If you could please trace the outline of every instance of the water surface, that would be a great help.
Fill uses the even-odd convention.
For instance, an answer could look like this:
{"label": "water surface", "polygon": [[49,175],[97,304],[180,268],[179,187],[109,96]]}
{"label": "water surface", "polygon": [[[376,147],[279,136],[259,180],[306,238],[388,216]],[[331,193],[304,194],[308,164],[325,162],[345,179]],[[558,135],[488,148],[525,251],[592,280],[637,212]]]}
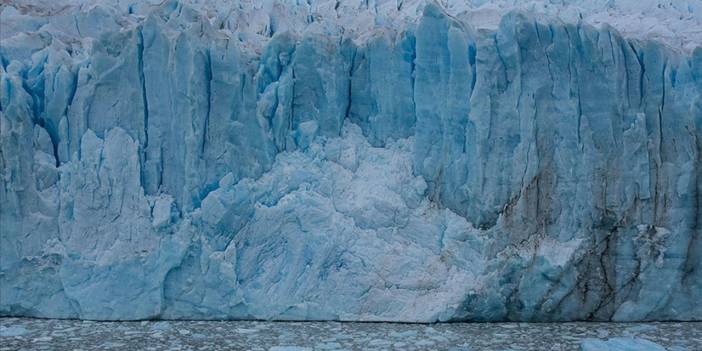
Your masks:
{"label": "water surface", "polygon": [[103,322],[68,320],[51,320],[16,318],[1,318],[0,323],[0,350],[255,350],[428,350],[580,350],[581,341],[587,338],[608,339],[616,337],[631,337],[649,340],[671,350],[702,350],[702,323],[472,323],[428,324],[306,322],[206,321],[171,321]]}

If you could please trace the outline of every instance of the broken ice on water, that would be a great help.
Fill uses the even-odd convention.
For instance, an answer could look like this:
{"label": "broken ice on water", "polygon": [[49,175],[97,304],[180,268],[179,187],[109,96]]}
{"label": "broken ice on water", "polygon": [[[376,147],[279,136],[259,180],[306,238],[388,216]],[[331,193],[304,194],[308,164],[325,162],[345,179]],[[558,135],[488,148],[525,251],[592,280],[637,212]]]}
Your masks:
{"label": "broken ice on water", "polygon": [[0,315],[109,320],[168,319],[255,319],[430,322],[439,321],[614,321],[699,320],[702,316],[701,164],[702,140],[702,9],[698,2],[601,1],[521,6],[505,1],[307,1],[28,1],[11,1],[0,7]]}

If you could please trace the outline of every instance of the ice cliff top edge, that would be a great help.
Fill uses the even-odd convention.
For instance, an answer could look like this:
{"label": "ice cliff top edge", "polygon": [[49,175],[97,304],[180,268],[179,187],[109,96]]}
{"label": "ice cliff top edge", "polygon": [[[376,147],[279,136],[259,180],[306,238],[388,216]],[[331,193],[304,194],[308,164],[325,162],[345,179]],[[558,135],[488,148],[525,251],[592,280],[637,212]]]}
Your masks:
{"label": "ice cliff top edge", "polygon": [[62,34],[79,41],[89,38],[96,38],[104,31],[123,30],[137,25],[158,7],[177,9],[189,17],[198,17],[222,35],[241,40],[242,44],[260,50],[274,33],[288,31],[299,35],[311,31],[323,34],[341,34],[362,42],[379,33],[402,30],[414,24],[421,15],[427,3],[439,5],[447,15],[477,30],[495,30],[504,15],[513,11],[527,13],[543,19],[592,25],[597,27],[610,26],[628,38],[661,42],[676,50],[689,52],[702,44],[702,3],[696,0],[661,1],[657,0],[533,1],[509,0],[443,0],[439,1],[419,0],[320,0],[303,1],[269,0],[262,1],[240,0],[143,0],[94,1],[86,0],[12,0],[2,5],[0,17],[3,23],[2,39],[7,39],[23,32],[50,31],[55,35]]}

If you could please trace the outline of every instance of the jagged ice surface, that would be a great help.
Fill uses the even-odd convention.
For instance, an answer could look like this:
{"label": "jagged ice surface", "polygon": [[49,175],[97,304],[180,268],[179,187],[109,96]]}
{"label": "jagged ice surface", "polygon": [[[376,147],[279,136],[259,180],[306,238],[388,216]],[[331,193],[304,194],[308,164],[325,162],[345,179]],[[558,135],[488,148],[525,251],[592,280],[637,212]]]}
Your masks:
{"label": "jagged ice surface", "polygon": [[[426,321],[467,320],[699,320],[702,316],[702,244],[700,236],[702,173],[702,49],[699,42],[699,7],[683,1],[651,12],[652,16],[679,15],[679,20],[662,21],[647,38],[624,24],[590,26],[605,16],[584,5],[586,16],[574,16],[567,6],[523,12],[492,4],[446,2],[443,6],[415,1],[343,2],[229,2],[192,1],[102,3],[21,1],[4,5],[1,10],[0,148],[0,315],[103,319],[183,318],[228,318]],[[611,2],[612,8],[633,6],[631,1]],[[687,31],[665,36],[682,22]],[[479,16],[486,13],[496,14],[499,23]]]}

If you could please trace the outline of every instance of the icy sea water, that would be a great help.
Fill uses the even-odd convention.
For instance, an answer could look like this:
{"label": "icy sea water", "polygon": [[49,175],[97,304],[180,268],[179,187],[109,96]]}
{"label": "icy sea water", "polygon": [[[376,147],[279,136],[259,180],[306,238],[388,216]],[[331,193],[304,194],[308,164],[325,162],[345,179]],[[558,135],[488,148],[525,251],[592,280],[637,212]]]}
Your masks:
{"label": "icy sea water", "polygon": [[607,339],[626,337],[652,341],[668,350],[702,350],[702,323],[488,323],[416,324],[377,323],[217,321],[155,321],[133,322],[102,322],[67,320],[50,320],[15,318],[2,318],[0,322],[0,350],[266,350],[280,351],[307,350],[538,350],[580,350],[584,339]]}

